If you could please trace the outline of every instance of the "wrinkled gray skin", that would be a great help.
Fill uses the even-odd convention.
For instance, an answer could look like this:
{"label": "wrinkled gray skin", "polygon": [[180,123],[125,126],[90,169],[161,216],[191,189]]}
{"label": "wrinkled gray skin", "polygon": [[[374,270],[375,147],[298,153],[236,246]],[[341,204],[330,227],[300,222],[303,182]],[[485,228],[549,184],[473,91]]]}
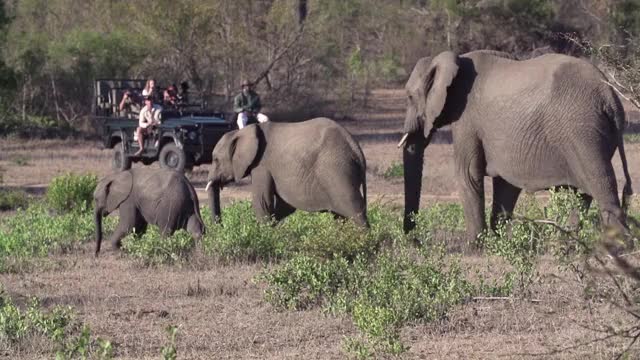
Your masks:
{"label": "wrinkled gray skin", "polygon": [[357,224],[368,226],[366,215],[366,162],[360,146],[346,130],[329,118],[316,118],[298,123],[283,123],[269,122],[251,125],[224,135],[216,145],[212,153],[212,163],[208,177],[207,191],[214,221],[220,221],[219,192],[222,186],[250,175],[252,187],[252,203],[256,216],[260,221],[272,216],[278,222],[298,209],[308,211],[329,211],[339,217],[352,218]]}
{"label": "wrinkled gray skin", "polygon": [[203,234],[205,229],[199,210],[198,198],[194,189],[184,174],[170,169],[159,169],[138,168],[115,173],[100,180],[94,193],[95,208],[94,212],[96,227],[96,245],[95,256],[99,254],[102,238],[102,218],[119,208],[119,224],[109,240],[115,248],[119,248],[123,237],[134,231],[138,234],[143,234],[146,230],[148,224],[157,225],[163,235],[171,235],[176,229],[185,229],[198,240]]}
{"label": "wrinkled gray skin", "polygon": [[432,59],[424,58],[418,61],[406,85],[408,104],[404,127],[407,136],[403,154],[405,185],[405,207],[404,230],[409,232],[415,225],[410,217],[419,207],[424,151],[436,129],[445,125],[451,125],[456,170],[460,195],[464,209],[468,238],[475,239],[485,228],[483,176],[491,176],[493,183],[493,203],[490,221],[494,229],[500,215],[510,216],[522,189],[536,191],[563,185],[581,190],[587,206],[593,198],[599,203],[603,224],[626,228],[625,216],[617,196],[617,184],[611,160],[617,147],[622,161],[626,183],[623,192],[623,208],[632,191],[622,139],[624,112],[620,101],[613,89],[603,82],[604,78],[600,71],[588,62],[559,54],[549,54],[524,61],[511,60],[507,54],[490,51],[476,51],[457,56],[451,52],[443,52]]}

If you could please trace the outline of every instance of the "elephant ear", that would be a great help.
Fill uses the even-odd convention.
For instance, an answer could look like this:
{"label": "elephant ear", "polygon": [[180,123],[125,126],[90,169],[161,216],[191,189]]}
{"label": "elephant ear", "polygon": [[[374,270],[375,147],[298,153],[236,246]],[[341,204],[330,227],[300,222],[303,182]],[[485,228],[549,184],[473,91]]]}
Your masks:
{"label": "elephant ear", "polygon": [[104,209],[106,213],[110,213],[117,209],[130,195],[133,187],[133,176],[130,171],[124,171],[110,176],[104,179],[98,184],[94,193],[94,198],[100,203],[104,205]]}
{"label": "elephant ear", "polygon": [[[419,94],[419,99],[416,99],[417,102],[423,101],[423,104],[418,104],[420,110],[418,115],[422,115],[423,121],[424,136],[427,137],[434,125],[435,121],[442,112],[446,102],[448,89],[451,85],[457,74],[459,69],[456,54],[450,51],[445,51],[436,56],[429,63],[429,58],[424,58],[419,60],[414,69],[407,85],[407,89],[410,93]],[[410,129],[405,127],[405,132],[415,132],[417,126],[413,125]]]}
{"label": "elephant ear", "polygon": [[232,164],[235,181],[239,181],[247,175],[252,164],[257,156],[259,143],[258,136],[258,129],[257,125],[251,125],[242,129],[236,133],[232,141],[231,148],[231,152]]}

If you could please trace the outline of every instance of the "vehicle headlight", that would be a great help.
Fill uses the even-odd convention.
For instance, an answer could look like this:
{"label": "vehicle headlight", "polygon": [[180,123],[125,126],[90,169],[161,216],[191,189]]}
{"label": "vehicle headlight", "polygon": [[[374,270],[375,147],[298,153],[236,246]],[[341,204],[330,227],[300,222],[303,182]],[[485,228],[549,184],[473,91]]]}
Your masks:
{"label": "vehicle headlight", "polygon": [[188,133],[188,138],[193,141],[195,141],[197,138],[197,133],[193,131],[192,131]]}

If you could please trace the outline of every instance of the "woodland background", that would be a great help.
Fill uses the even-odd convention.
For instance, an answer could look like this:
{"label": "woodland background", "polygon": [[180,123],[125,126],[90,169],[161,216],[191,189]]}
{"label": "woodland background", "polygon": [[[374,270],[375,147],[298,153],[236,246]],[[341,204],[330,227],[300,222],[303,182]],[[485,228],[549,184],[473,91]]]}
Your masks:
{"label": "woodland background", "polygon": [[448,49],[461,52],[479,49],[493,49],[509,52],[523,59],[548,52],[594,57],[580,43],[587,41],[591,49],[614,48],[617,65],[633,68],[638,54],[636,38],[640,30],[640,0],[261,0],[0,0],[0,134],[16,133],[28,136],[73,131],[91,133],[96,127],[89,118],[93,101],[93,80],[97,78],[155,78],[161,86],[189,80],[192,94],[223,110],[227,110],[242,78],[259,81],[257,89],[271,113],[319,109],[328,105],[344,114],[366,106],[372,88],[401,88],[417,59]]}

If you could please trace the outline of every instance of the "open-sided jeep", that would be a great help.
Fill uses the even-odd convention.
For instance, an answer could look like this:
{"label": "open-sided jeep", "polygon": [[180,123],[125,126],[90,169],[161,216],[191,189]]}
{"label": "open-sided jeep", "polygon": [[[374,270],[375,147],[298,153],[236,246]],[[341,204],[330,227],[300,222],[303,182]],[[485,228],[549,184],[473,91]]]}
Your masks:
{"label": "open-sided jeep", "polygon": [[[211,162],[211,153],[215,145],[222,136],[233,128],[223,113],[205,109],[202,104],[181,104],[174,108],[163,107],[161,114],[161,124],[144,137],[144,152],[139,156],[134,156],[139,149],[135,135],[138,124],[138,114],[120,112],[119,105],[126,90],[141,94],[146,80],[106,79],[95,80],[95,99],[93,115],[96,121],[101,124],[104,146],[114,150],[112,161],[113,168],[119,170],[129,169],[133,162],[142,162],[146,166],[158,160],[161,166],[182,171],[198,165]],[[161,94],[163,89],[157,89]]]}

